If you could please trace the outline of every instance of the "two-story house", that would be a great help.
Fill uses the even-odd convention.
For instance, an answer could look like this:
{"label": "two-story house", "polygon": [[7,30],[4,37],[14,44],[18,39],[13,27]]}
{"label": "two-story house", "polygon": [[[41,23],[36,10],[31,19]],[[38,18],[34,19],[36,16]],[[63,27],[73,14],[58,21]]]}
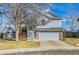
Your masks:
{"label": "two-story house", "polygon": [[[46,19],[47,18],[42,16],[42,19],[40,16],[41,20],[40,23],[44,25],[42,25],[36,27],[35,36],[36,39],[41,41],[44,40],[44,41],[49,40],[63,40],[64,38],[64,33],[61,22],[61,18],[50,13],[49,14],[48,12],[47,17],[50,17]],[[49,22],[45,24],[46,21],[50,21]]]}

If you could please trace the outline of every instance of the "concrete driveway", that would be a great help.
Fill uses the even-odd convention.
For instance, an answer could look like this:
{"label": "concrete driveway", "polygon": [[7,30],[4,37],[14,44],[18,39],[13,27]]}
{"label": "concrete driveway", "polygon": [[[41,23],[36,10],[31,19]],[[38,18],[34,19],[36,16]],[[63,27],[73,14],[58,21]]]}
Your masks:
{"label": "concrete driveway", "polygon": [[41,41],[40,44],[41,42],[40,47],[41,47],[45,48],[43,47],[54,48],[60,48],[58,47],[62,48],[71,47],[75,47],[63,41],[59,40],[54,40],[52,41]]}

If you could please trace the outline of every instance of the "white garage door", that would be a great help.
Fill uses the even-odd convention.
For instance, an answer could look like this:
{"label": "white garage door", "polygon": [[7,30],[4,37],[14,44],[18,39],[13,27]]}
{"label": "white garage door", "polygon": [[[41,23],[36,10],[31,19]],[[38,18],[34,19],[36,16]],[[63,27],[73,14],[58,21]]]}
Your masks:
{"label": "white garage door", "polygon": [[42,40],[59,40],[59,32],[40,32],[39,35],[39,39]]}

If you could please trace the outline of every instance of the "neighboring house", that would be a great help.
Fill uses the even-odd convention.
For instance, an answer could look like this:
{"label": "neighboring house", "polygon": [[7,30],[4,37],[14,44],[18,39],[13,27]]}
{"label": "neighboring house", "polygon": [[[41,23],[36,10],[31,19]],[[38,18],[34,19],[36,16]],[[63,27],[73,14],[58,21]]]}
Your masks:
{"label": "neighboring house", "polygon": [[[47,21],[50,20],[47,24],[38,26],[36,27],[35,36],[36,39],[41,41],[42,40],[46,41],[47,40],[63,40],[64,38],[64,31],[62,27],[61,20],[59,17],[52,14],[48,13],[49,18],[47,19],[49,20],[45,19]],[[44,23],[45,21],[41,21],[41,23]],[[44,18],[42,19],[44,20]]]}
{"label": "neighboring house", "polygon": [[10,39],[15,37],[15,30],[13,28],[9,27],[8,27],[4,30],[3,34],[3,38],[6,39]]}

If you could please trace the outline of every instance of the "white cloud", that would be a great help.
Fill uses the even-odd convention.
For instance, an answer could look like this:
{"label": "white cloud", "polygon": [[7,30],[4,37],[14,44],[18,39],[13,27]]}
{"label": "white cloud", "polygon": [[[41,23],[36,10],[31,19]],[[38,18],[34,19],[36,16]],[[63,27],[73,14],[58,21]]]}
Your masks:
{"label": "white cloud", "polygon": [[63,17],[62,21],[66,21],[65,17],[64,19]]}
{"label": "white cloud", "polygon": [[49,9],[44,9],[45,12],[49,12],[51,10]]}

